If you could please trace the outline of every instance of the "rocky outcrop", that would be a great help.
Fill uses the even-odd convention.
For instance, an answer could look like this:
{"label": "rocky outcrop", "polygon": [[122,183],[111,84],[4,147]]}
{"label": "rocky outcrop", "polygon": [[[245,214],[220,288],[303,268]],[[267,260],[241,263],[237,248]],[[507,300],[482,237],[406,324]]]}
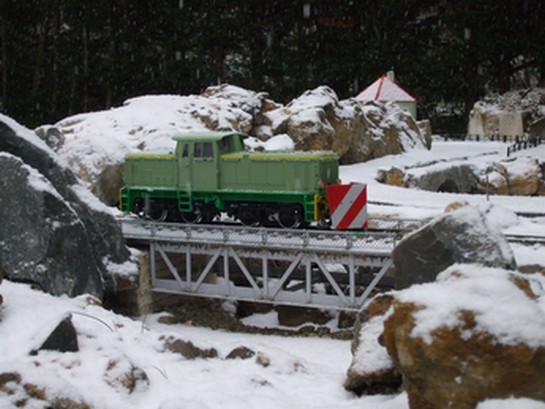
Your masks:
{"label": "rocky outcrop", "polygon": [[439,217],[404,237],[394,249],[392,254],[395,267],[395,283],[396,289],[402,289],[418,283],[432,282],[441,271],[456,263],[479,263],[485,266],[512,269],[516,269],[516,264],[512,250],[498,227],[492,224],[487,220],[486,215],[477,208],[466,206]]}
{"label": "rocky outcrop", "polygon": [[545,379],[542,375],[545,368],[545,312],[542,307],[544,277],[540,275],[527,276],[502,269],[481,268],[475,265],[457,265],[442,273],[436,282],[410,288],[396,294],[391,313],[384,322],[384,341],[390,357],[403,376],[403,386],[408,395],[410,409],[440,409],[448,407],[460,409],[474,409],[479,402],[491,399],[506,399],[513,396],[545,402]]}
{"label": "rocky outcrop", "polygon": [[129,261],[129,253],[123,242],[119,226],[107,207],[103,205],[81,184],[73,173],[52,150],[32,133],[3,115],[0,119],[0,173],[2,177],[2,194],[0,198],[0,261],[6,277],[15,280],[35,283],[48,292],[55,295],[66,294],[73,296],[84,293],[89,293],[100,297],[105,289],[113,289],[114,282],[109,271],[109,264],[121,264]]}
{"label": "rocky outcrop", "polygon": [[540,119],[545,117],[545,89],[541,88],[518,90],[508,92],[502,95],[484,98],[483,100],[476,102],[469,116],[468,133],[475,135],[498,135],[502,137],[505,135],[510,137],[521,136],[525,133],[529,133],[533,124]]}
{"label": "rocky outcrop", "polygon": [[423,190],[439,192],[460,193],[475,193],[477,189],[478,179],[476,175],[477,171],[472,165],[462,164],[458,164],[447,168],[438,167],[439,169],[432,168],[427,172],[416,176],[409,174],[405,180],[406,187],[414,188],[418,188]]}
{"label": "rocky outcrop", "polygon": [[485,175],[481,176],[479,186],[481,191],[489,191],[493,194],[503,194],[517,196],[532,196],[538,194],[542,180],[542,172],[539,162],[535,159],[527,157],[520,157],[503,160],[495,163],[486,169]]}
{"label": "rocky outcrop", "polygon": [[388,354],[383,341],[383,324],[394,298],[388,294],[376,296],[366,307],[360,316],[358,323],[355,329],[355,337],[352,343],[352,351],[353,357],[352,362],[347,372],[347,377],[344,384],[345,389],[359,395],[366,394],[390,394],[396,392],[401,386],[401,375]]}
{"label": "rocky outcrop", "polygon": [[431,147],[431,139],[426,139],[419,127],[410,114],[403,110],[398,105],[391,103],[382,104],[375,102],[371,102],[366,105],[355,109],[355,115],[357,127],[350,142],[349,150],[341,158],[341,163],[346,164],[361,162],[391,154],[400,154],[416,147]]}
{"label": "rocky outcrop", "polygon": [[530,196],[543,195],[543,187],[544,183],[542,165],[535,159],[528,157],[516,157],[493,162],[481,167],[474,165],[470,165],[456,161],[450,164],[442,162],[434,163],[416,168],[400,168],[396,166],[379,169],[375,178],[379,182],[391,185],[437,192],[463,193],[520,196]]}
{"label": "rocky outcrop", "polygon": [[115,205],[118,200],[118,191],[122,184],[123,162],[125,153],[141,151],[170,151],[175,147],[171,137],[182,132],[210,130],[215,131],[237,131],[246,133],[264,143],[276,138],[291,139],[291,145],[300,150],[331,150],[336,152],[343,164],[356,163],[389,154],[397,154],[411,149],[430,148],[431,138],[424,124],[418,125],[411,116],[394,104],[370,103],[364,106],[354,99],[340,100],[330,87],[322,86],[309,90],[285,105],[274,102],[267,93],[248,90],[226,84],[207,88],[201,95],[181,96],[170,95],[138,97],[128,100],[120,107],[106,111],[77,115],[61,120],[54,126],[42,126],[35,131],[54,148],[100,200],[109,205]]}

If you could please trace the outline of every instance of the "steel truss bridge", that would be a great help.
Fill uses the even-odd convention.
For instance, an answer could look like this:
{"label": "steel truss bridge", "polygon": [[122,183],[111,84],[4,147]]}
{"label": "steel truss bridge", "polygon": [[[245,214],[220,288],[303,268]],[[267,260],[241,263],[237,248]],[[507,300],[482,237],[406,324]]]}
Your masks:
{"label": "steel truss bridge", "polygon": [[295,230],[243,227],[239,225],[200,225],[159,223],[130,219],[120,219],[125,240],[130,244],[149,247],[149,253],[152,291],[242,301],[355,311],[360,310],[371,293],[384,278],[386,273],[392,265],[391,252],[404,226],[394,225],[389,232],[345,232],[326,230]]}

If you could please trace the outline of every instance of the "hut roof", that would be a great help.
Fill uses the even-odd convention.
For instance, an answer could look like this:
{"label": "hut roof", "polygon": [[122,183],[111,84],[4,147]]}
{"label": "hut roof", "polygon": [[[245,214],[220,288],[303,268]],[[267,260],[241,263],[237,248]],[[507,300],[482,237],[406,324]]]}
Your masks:
{"label": "hut roof", "polygon": [[383,75],[355,97],[357,100],[365,102],[375,100],[375,101],[386,102],[392,101],[397,102],[416,102],[415,98],[390,79],[389,79],[387,75]]}

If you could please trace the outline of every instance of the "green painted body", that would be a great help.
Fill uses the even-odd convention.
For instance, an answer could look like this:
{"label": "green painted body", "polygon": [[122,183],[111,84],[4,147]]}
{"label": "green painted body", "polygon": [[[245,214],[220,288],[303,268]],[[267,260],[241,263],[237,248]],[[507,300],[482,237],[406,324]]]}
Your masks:
{"label": "green painted body", "polygon": [[127,154],[125,160],[125,184],[120,193],[120,209],[126,212],[134,210],[136,202],[146,199],[159,200],[174,202],[180,212],[193,212],[196,203],[216,206],[217,211],[225,211],[228,206],[237,203],[267,203],[300,205],[304,210],[304,217],[307,222],[322,219],[327,211],[325,197],[325,185],[338,183],[338,159],[335,153],[327,151],[307,152],[245,152],[242,140],[244,135],[236,133],[202,133],[176,136],[177,146],[175,152],[167,154]]}

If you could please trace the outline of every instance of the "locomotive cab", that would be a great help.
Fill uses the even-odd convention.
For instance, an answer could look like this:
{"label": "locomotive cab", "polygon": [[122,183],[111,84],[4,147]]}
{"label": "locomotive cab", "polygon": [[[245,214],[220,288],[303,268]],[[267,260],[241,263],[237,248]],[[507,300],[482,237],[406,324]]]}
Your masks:
{"label": "locomotive cab", "polygon": [[198,189],[214,190],[220,188],[220,171],[219,159],[222,154],[234,152],[239,152],[244,149],[241,134],[230,133],[226,134],[194,134],[172,138],[177,141],[176,156],[178,160],[178,178],[177,184],[180,189],[196,187]]}

